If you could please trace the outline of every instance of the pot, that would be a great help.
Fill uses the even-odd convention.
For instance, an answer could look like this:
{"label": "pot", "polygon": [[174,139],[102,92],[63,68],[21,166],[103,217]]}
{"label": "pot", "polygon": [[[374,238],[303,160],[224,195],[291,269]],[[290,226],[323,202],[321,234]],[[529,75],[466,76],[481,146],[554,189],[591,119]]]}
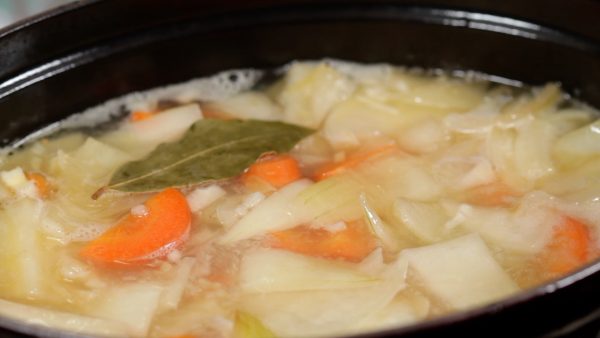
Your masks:
{"label": "pot", "polygon": [[[3,146],[55,121],[116,96],[235,68],[273,68],[296,59],[319,59],[327,57],[371,63],[382,62],[455,71],[475,70],[491,75],[493,80],[517,83],[539,84],[559,80],[572,96],[600,107],[600,28],[596,20],[600,14],[600,1],[527,1],[489,2],[481,0],[443,0],[423,2],[366,0],[344,1],[289,0],[225,1],[146,0],[96,1],[77,2],[33,17],[0,31],[0,137]],[[488,306],[454,314],[412,326],[374,333],[362,337],[388,337],[473,336],[477,337],[536,336],[593,336],[600,326],[600,262],[596,261],[568,276]],[[37,336],[69,337],[78,335],[0,318],[0,337]]]}

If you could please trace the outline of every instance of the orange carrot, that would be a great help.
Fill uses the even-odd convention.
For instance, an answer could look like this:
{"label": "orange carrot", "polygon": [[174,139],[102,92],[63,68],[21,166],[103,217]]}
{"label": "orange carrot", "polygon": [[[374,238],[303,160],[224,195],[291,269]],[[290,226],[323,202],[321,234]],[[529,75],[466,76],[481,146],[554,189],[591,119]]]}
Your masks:
{"label": "orange carrot", "polygon": [[366,161],[370,160],[382,155],[388,154],[398,149],[396,145],[387,145],[365,152],[359,152],[354,154],[342,161],[328,164],[316,170],[316,171],[313,177],[316,181],[319,181],[338,174],[355,167]]}
{"label": "orange carrot", "polygon": [[191,220],[191,213],[185,196],[175,188],[168,188],[148,199],[145,203],[141,213],[130,213],[113,227],[96,239],[86,245],[80,253],[82,257],[98,264],[109,264],[119,263],[126,264],[146,262],[154,258],[164,257],[173,249],[180,245],[185,239],[189,231]]}
{"label": "orange carrot", "polygon": [[50,196],[51,192],[51,186],[45,176],[39,173],[33,172],[27,172],[25,175],[28,180],[33,181],[38,191],[40,197],[42,198],[46,198]]}
{"label": "orange carrot", "polygon": [[575,219],[569,217],[565,217],[564,221],[555,227],[553,237],[546,249],[545,255],[543,260],[551,274],[556,275],[561,275],[575,269],[588,261],[591,251],[591,239],[587,226],[581,222]]}
{"label": "orange carrot", "polygon": [[519,193],[515,191],[502,182],[495,182],[493,183],[487,184],[475,187],[467,191],[467,202],[471,204],[490,207],[495,206],[504,206],[508,204],[511,198],[519,196]]}
{"label": "orange carrot", "polygon": [[153,114],[152,112],[142,111],[133,111],[130,116],[130,120],[133,122],[137,122],[140,121],[145,120],[151,117]]}
{"label": "orange carrot", "polygon": [[243,175],[241,179],[247,183],[250,179],[257,178],[264,180],[276,188],[280,188],[288,184],[301,178],[302,176],[298,163],[294,158],[288,155],[276,155],[276,156],[260,159],[249,167]]}
{"label": "orange carrot", "polygon": [[375,249],[376,245],[376,240],[365,224],[361,221],[348,222],[345,229],[335,232],[330,232],[324,229],[315,229],[304,226],[300,226],[287,230],[272,233],[273,241],[269,244],[272,247],[312,256],[335,259],[340,259],[352,262],[359,262]]}

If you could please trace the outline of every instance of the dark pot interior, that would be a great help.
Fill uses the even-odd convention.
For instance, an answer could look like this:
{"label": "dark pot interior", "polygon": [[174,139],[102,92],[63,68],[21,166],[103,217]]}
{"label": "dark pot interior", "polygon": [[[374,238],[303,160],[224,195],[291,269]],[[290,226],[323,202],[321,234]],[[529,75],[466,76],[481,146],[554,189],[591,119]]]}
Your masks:
{"label": "dark pot interior", "polygon": [[[243,1],[120,0],[116,1],[86,1],[67,6],[17,24],[0,32],[0,138],[4,145],[52,122],[113,97],[170,83],[178,82],[232,68],[273,68],[296,59],[317,59],[328,57],[365,62],[380,62],[455,70],[475,70],[507,79],[515,79],[532,85],[556,80],[575,96],[600,108],[600,27],[597,22],[600,12],[600,1],[538,1],[490,3],[483,1],[441,1],[413,3],[401,1]],[[519,295],[504,302],[435,320],[412,327],[371,335],[376,337],[477,336],[545,336],[595,334],[600,326],[600,263],[596,262],[566,278]],[[17,332],[46,336],[70,336],[63,333],[37,327],[27,327],[0,317],[0,337],[18,336]]]}

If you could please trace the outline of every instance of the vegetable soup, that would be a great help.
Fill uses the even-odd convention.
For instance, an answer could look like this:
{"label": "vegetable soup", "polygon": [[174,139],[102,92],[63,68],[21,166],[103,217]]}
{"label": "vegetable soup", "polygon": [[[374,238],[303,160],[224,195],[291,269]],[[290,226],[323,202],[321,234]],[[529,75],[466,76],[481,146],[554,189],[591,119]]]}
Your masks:
{"label": "vegetable soup", "polygon": [[339,336],[394,328],[495,302],[567,274],[596,259],[600,249],[600,123],[595,110],[568,97],[555,82],[534,88],[491,82],[476,73],[453,74],[383,65],[364,65],[330,60],[319,62],[294,62],[281,69],[276,80],[265,82],[260,71],[234,71],[112,100],[28,137],[0,154],[0,315],[92,336],[141,337],[234,337],[238,338]]}

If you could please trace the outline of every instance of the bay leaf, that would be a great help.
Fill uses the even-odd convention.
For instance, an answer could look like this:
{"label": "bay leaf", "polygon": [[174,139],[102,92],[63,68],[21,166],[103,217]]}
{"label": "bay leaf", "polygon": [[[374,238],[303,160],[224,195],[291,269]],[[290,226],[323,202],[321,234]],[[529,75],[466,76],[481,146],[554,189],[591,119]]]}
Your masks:
{"label": "bay leaf", "polygon": [[179,141],[161,144],[145,158],[125,164],[114,173],[108,185],[97,192],[92,198],[97,198],[107,189],[125,192],[147,192],[156,191],[169,187],[181,187],[230,178],[240,174],[263,154],[270,152],[284,153],[288,151],[300,140],[313,132],[313,130],[298,126],[281,122],[252,120],[227,120],[205,119],[194,123]]}

